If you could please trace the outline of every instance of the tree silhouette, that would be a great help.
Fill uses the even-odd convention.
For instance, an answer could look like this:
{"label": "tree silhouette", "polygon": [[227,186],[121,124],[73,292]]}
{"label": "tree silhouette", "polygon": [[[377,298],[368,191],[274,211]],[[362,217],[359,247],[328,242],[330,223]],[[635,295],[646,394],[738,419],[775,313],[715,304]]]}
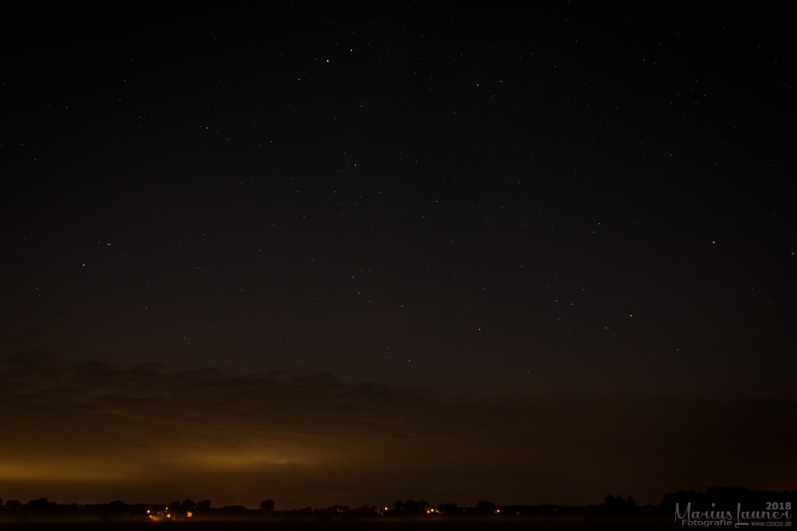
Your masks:
{"label": "tree silhouette", "polygon": [[426,508],[430,505],[427,501],[423,500],[417,501],[410,499],[403,503],[399,500],[394,503],[394,506],[397,512],[407,514],[423,514],[426,512]]}
{"label": "tree silhouette", "polygon": [[265,500],[260,503],[260,509],[264,511],[269,512],[274,511],[275,507],[275,503],[274,501],[269,499],[270,500]]}
{"label": "tree silhouette", "polygon": [[127,504],[120,500],[116,500],[107,504],[107,508],[108,512],[113,513],[121,513],[127,508]]}
{"label": "tree silhouette", "polygon": [[27,503],[27,507],[34,510],[39,511],[47,510],[53,506],[58,505],[54,502],[49,502],[47,498],[42,498],[35,500],[31,500]]}
{"label": "tree silhouette", "polygon": [[461,511],[456,503],[447,503],[443,504],[438,504],[438,511],[443,514],[451,515],[455,514],[459,514],[463,511]]}
{"label": "tree silhouette", "polygon": [[626,500],[621,496],[613,496],[610,494],[605,497],[603,506],[607,512],[613,512],[617,513],[628,512],[634,512],[637,508],[637,503],[629,496]]}
{"label": "tree silhouette", "polygon": [[494,503],[487,501],[478,501],[477,503],[476,512],[482,514],[491,514],[495,513],[496,509],[496,505]]}

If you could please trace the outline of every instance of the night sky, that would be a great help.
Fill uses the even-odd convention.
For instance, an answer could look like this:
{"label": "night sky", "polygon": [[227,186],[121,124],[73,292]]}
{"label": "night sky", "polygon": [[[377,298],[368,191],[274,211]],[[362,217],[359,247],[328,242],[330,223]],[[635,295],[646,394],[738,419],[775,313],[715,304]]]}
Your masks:
{"label": "night sky", "polygon": [[593,503],[612,491],[654,503],[668,490],[740,485],[754,488],[797,489],[796,306],[795,144],[794,37],[785,2],[772,2],[736,10],[727,4],[568,3],[403,2],[311,3],[18,3],[1,7],[0,98],[0,421],[0,497],[73,501],[204,499],[252,506],[269,497],[281,508],[331,503],[383,503],[413,497],[436,502]]}

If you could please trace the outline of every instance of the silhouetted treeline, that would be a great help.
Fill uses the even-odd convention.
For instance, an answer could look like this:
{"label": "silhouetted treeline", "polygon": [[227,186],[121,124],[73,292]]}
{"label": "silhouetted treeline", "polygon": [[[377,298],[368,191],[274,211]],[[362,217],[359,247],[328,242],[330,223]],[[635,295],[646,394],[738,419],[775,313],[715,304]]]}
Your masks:
{"label": "silhouetted treeline", "polygon": [[454,503],[432,504],[424,500],[397,500],[390,506],[364,506],[357,508],[339,505],[322,508],[307,507],[302,509],[276,510],[275,502],[269,499],[260,503],[259,509],[248,509],[240,505],[213,507],[210,500],[194,502],[190,499],[163,504],[128,504],[119,500],[103,504],[59,504],[43,498],[23,503],[17,500],[0,501],[0,515],[35,515],[46,516],[69,515],[98,515],[106,520],[121,517],[162,518],[179,519],[201,517],[313,517],[321,519],[339,518],[428,516],[433,517],[440,515],[455,516],[493,515],[498,516],[596,514],[673,513],[677,503],[683,511],[690,502],[693,510],[705,510],[713,506],[719,509],[733,509],[738,502],[749,509],[764,509],[767,503],[790,503],[792,508],[797,508],[797,492],[784,491],[773,492],[734,487],[709,487],[705,492],[685,491],[665,494],[660,504],[640,506],[630,497],[607,495],[602,504],[583,506],[530,505],[497,505],[488,501],[480,501],[473,507],[461,507]]}
{"label": "silhouetted treeline", "polygon": [[0,499],[0,513],[48,515],[78,515],[85,514],[114,515],[145,515],[150,505],[146,504],[127,504],[119,500],[102,504],[61,504],[49,501],[46,497],[23,503],[17,500],[9,500],[4,503]]}

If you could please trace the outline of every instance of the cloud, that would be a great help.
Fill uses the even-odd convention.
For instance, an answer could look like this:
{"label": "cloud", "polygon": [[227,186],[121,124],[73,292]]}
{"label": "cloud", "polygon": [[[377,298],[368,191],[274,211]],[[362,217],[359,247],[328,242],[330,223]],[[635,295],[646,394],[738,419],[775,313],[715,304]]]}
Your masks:
{"label": "cloud", "polygon": [[116,498],[139,501],[192,497],[256,506],[260,499],[273,498],[283,507],[340,503],[389,503],[400,497],[471,503],[478,498],[504,503],[595,503],[611,490],[654,503],[665,491],[719,485],[794,489],[797,466],[790,457],[797,440],[797,407],[787,399],[712,401],[634,396],[544,396],[532,398],[456,394],[439,389],[346,383],[327,373],[312,371],[275,371],[249,376],[229,376],[214,368],[177,372],[152,364],[125,368],[94,361],[72,363],[47,352],[27,351],[4,357],[0,363],[0,493],[5,497],[47,497],[64,501],[101,501]]}

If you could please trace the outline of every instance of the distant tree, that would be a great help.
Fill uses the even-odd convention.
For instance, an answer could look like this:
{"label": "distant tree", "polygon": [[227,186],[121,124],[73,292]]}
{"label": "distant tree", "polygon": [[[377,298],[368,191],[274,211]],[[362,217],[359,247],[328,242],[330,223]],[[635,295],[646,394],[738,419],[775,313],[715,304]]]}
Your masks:
{"label": "distant tree", "polygon": [[495,513],[496,507],[494,503],[487,501],[477,501],[476,512],[483,514],[491,514]]}
{"label": "distant tree", "polygon": [[265,500],[260,503],[260,509],[263,511],[269,512],[274,511],[275,507],[275,503],[273,500],[267,499],[269,500]]}
{"label": "distant tree", "polygon": [[394,503],[394,510],[399,513],[400,513],[404,512],[405,508],[405,507],[404,503],[400,500],[396,500]]}
{"label": "distant tree", "polygon": [[46,506],[50,503],[47,498],[41,498],[39,499],[31,500],[25,505],[29,506],[34,507]]}
{"label": "distant tree", "polygon": [[107,510],[112,513],[120,513],[124,512],[127,507],[124,501],[119,500],[115,500],[107,504]]}
{"label": "distant tree", "polygon": [[196,509],[197,505],[195,502],[190,499],[187,498],[182,502],[181,507],[184,511],[193,511]]}
{"label": "distant tree", "polygon": [[9,500],[5,502],[5,507],[11,509],[17,509],[21,507],[22,503],[18,500]]}
{"label": "distant tree", "polygon": [[351,511],[353,516],[362,517],[369,517],[378,516],[379,514],[376,506],[371,506],[366,505],[355,509]]}
{"label": "distant tree", "polygon": [[419,510],[418,502],[412,499],[408,500],[404,503],[404,509],[406,513],[411,514],[416,514],[420,511]]}
{"label": "distant tree", "polygon": [[626,500],[621,496],[613,496],[610,494],[605,497],[604,504],[601,506],[608,512],[618,513],[629,512],[634,512],[637,508],[637,503],[629,496]]}
{"label": "distant tree", "polygon": [[205,510],[210,509],[211,505],[211,500],[207,499],[199,502],[197,502],[196,507],[197,510]]}
{"label": "distant tree", "polygon": [[437,508],[440,513],[448,515],[459,514],[462,512],[461,509],[458,508],[457,503],[453,503],[449,504],[439,504]]}
{"label": "distant tree", "polygon": [[26,508],[39,512],[48,510],[57,505],[57,504],[53,502],[49,502],[48,498],[39,498],[41,499],[31,500],[26,504]]}

